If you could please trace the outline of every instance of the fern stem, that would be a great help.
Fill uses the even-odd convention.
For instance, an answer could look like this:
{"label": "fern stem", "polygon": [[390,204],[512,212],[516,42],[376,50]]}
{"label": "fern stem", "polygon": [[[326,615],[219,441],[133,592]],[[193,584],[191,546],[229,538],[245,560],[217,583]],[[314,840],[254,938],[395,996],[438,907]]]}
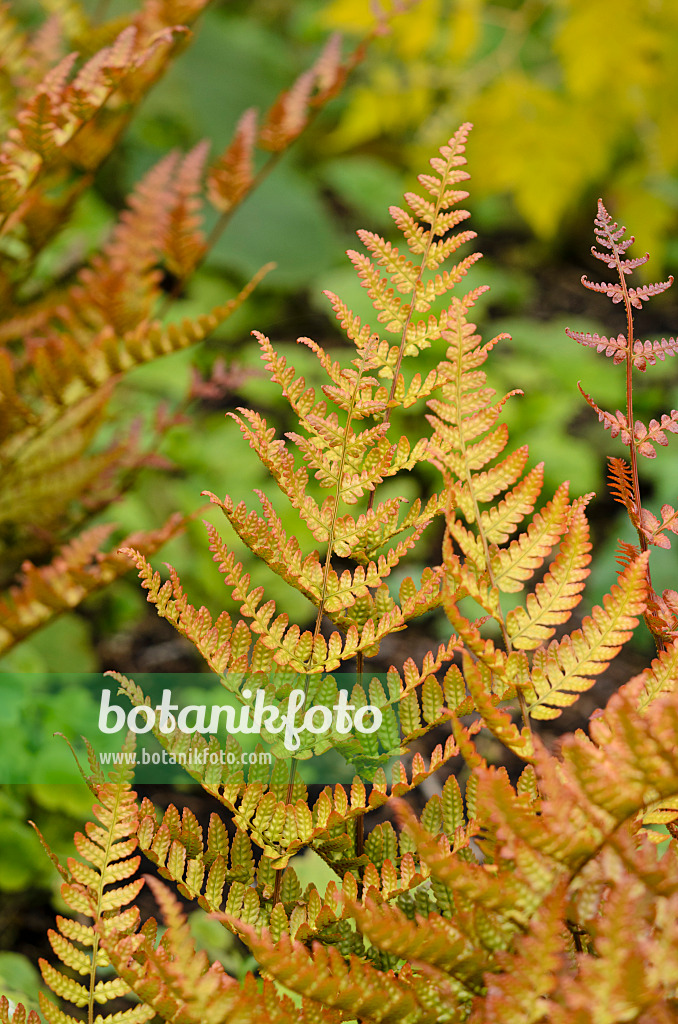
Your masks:
{"label": "fern stem", "polygon": [[[640,486],[638,471],[637,445],[635,437],[633,401],[633,365],[634,325],[632,307],[625,278],[618,251],[615,246],[613,252],[622,291],[627,320],[626,384],[626,416],[629,439],[628,443],[636,514],[639,518],[642,510]],[[647,614],[645,614],[645,621],[653,637],[658,653],[666,649],[662,639],[648,622]],[[647,539],[640,527],[640,520],[636,528],[641,553],[648,550]],[[649,561],[647,571],[647,581],[650,596],[653,591]]]}
{"label": "fern stem", "polygon": [[[348,408],[339,467],[337,473],[336,489],[333,508],[328,533],[327,550],[323,570],[323,575],[313,638],[314,643],[320,634],[326,601],[329,576],[331,569],[336,530],[336,525],[341,497],[341,487],[346,464],[347,443],[355,406],[355,398],[358,393],[364,371],[364,367],[359,370],[355,381],[352,398]],[[291,758],[285,804],[290,804],[292,799],[297,762],[297,758]],[[279,901],[283,869],[276,869],[273,896],[273,907]],[[306,673],[306,680],[304,686],[304,705],[307,697],[310,683],[310,675]]]}

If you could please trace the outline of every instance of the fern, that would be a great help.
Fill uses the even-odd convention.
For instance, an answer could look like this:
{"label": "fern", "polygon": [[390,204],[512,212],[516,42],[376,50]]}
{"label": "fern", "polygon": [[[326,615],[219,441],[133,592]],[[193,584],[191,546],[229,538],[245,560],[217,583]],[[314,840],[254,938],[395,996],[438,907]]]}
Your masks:
{"label": "fern", "polygon": [[[138,817],[136,794],[131,790],[129,769],[120,769],[108,783],[104,781],[93,752],[90,747],[90,762],[94,773],[86,779],[98,803],[93,807],[98,822],[87,824],[86,832],[75,835],[75,846],[85,862],[69,858],[66,868],[55,862],[64,880],[61,889],[62,899],[75,918],[57,917],[57,929],[47,932],[50,944],[61,965],[58,969],[42,958],[39,963],[44,982],[55,995],[79,1008],[86,1008],[88,1022],[93,1023],[95,1004],[104,1004],[128,993],[129,988],[119,976],[108,981],[98,977],[99,969],[108,966],[108,958],[100,944],[100,928],[105,925],[108,934],[125,934],[133,929],[139,918],[139,911],[133,903],[143,885],[143,879],[128,881],[136,872],[140,862],[139,856],[132,856],[137,844],[136,836]],[[153,1016],[153,1011],[147,1006],[141,1004],[120,1014],[97,1015],[99,1021],[119,1020],[128,1024],[142,1024]],[[53,1000],[41,995],[40,1006],[48,1024],[70,1024],[79,1018],[63,1012]],[[85,979],[78,982],[63,967]],[[134,747],[128,742],[124,749],[130,750]],[[92,921],[85,925],[83,917]]]}
{"label": "fern", "polygon": [[[592,255],[618,274],[619,282],[592,283],[584,276],[581,281],[587,288],[607,295],[615,303],[623,303],[627,322],[627,332],[614,339],[568,330],[567,334],[574,340],[613,358],[614,364],[624,364],[626,375],[626,411],[613,414],[600,408],[580,386],[580,391],[603,425],[629,449],[629,463],[616,457],[610,459],[610,481],[614,498],[626,507],[628,516],[638,535],[637,551],[648,552],[651,547],[671,548],[670,533],[678,532],[678,511],[667,503],[661,507],[661,519],[642,505],[638,457],[656,458],[658,446],[668,446],[668,433],[678,433],[678,410],[673,410],[646,424],[635,418],[633,409],[634,391],[633,369],[644,373],[648,367],[678,352],[676,338],[640,342],[634,335],[634,309],[642,309],[643,302],[668,289],[674,279],[638,288],[628,287],[626,277],[649,260],[649,254],[631,259],[625,254],[634,241],[633,237],[625,237],[626,229],[614,222],[600,199],[594,230],[601,251],[592,246]],[[661,597],[654,593],[648,566],[647,579],[649,591],[645,620],[660,651],[676,637],[675,592],[669,590]],[[624,545],[624,559],[631,554],[631,546]]]}
{"label": "fern", "polygon": [[[666,638],[655,662],[620,688],[584,731],[563,737],[556,757],[531,730],[530,719],[553,719],[589,688],[629,638],[646,606],[648,550],[623,549],[618,581],[576,631],[562,632],[582,596],[591,558],[585,510],[590,497],[570,499],[565,484],[539,509],[543,467],[528,468],[527,450],[510,451],[499,400],[486,381],[484,362],[499,338],[483,344],[469,318],[478,289],[424,321],[431,270],[442,293],[464,270],[435,273],[460,236],[447,234],[455,222],[467,126],[463,126],[420,180],[435,202],[412,194],[407,200],[417,219],[397,208],[393,215],[418,263],[375,236],[362,235],[387,277],[367,257],[351,256],[392,339],[380,337],[331,296],[358,354],[347,369],[306,338],[328,379],[321,399],[261,335],[257,336],[268,371],[294,411],[299,427],[280,440],[256,410],[238,410],[240,429],[325,553],[303,551],[301,540],[284,532],[274,501],[260,493],[262,514],[210,495],[258,558],[309,599],[316,612],[316,628],[304,630],[268,601],[212,525],[208,529],[211,552],[242,613],[239,621],[192,606],[174,569],[165,582],[139,551],[131,549],[150,603],[195,645],[228,691],[251,709],[256,686],[275,702],[303,682],[305,696],[329,705],[339,699],[335,668],[361,654],[351,702],[380,708],[383,726],[362,745],[336,731],[304,741],[299,758],[333,748],[368,772],[370,781],[325,787],[314,802],[289,758],[243,770],[236,735],[225,740],[226,764],[191,755],[220,752],[218,737],[153,727],[158,740],[219,805],[205,828],[190,809],[170,805],[161,815],[147,799],[139,805],[124,776],[111,785],[93,781],[103,810],[78,848],[94,867],[69,862],[66,895],[94,924],[65,924],[53,943],[57,957],[90,973],[90,989],[45,966],[44,977],[55,993],[91,1006],[95,994],[133,993],[142,1002],[119,1019],[273,1021],[448,1024],[467,1021],[566,1022],[670,1021],[678,998],[678,852],[678,641]],[[215,917],[252,951],[263,979],[249,973],[241,985],[194,945],[183,910],[168,885]],[[416,664],[410,659],[370,679],[369,662],[385,637],[441,604],[456,632]],[[405,579],[396,604],[383,583],[432,519],[445,515],[442,566],[428,567],[419,586]],[[398,501],[374,498],[381,481],[428,458],[443,474],[442,491],[401,518]],[[149,879],[166,931],[122,908],[138,883],[110,887],[132,874],[135,843],[167,884]],[[413,443],[389,438],[392,412],[420,390],[428,401],[431,435]],[[447,346],[429,383],[407,378],[407,357],[433,341]],[[332,882],[302,888],[293,858],[310,848],[333,870]],[[483,756],[482,729],[524,762],[516,783]],[[612,466],[615,494],[625,504],[634,490],[632,471],[618,459]],[[449,734],[427,760],[409,745],[449,722]],[[151,704],[135,681],[111,672],[134,707]],[[467,761],[467,783],[435,775],[459,754]],[[94,967],[107,959],[117,973],[110,989],[96,988]],[[365,834],[364,818],[390,802],[394,815]],[[670,848],[657,858],[658,824],[667,826]],[[50,1024],[70,1019],[44,1000],[43,1011]],[[518,595],[529,583],[531,591],[508,612],[501,594]],[[282,756],[280,738],[266,727],[261,736]],[[401,798],[421,786],[420,811]],[[520,728],[509,705],[518,698],[523,715]],[[389,783],[382,762],[395,754]]]}
{"label": "fern", "polygon": [[[375,656],[382,638],[405,626],[409,618],[437,606],[440,592],[440,573],[426,573],[418,589],[409,579],[402,585],[400,605],[391,598],[384,582],[434,517],[446,510],[447,495],[434,496],[399,519],[397,502],[373,503],[379,483],[424,461],[429,451],[425,439],[412,446],[405,436],[394,442],[388,440],[392,410],[440,389],[450,369],[444,364],[423,383],[415,373],[408,385],[401,369],[404,360],[439,338],[449,315],[419,319],[415,314],[428,312],[434,297],[448,291],[478,257],[468,257],[445,275],[426,276],[472,234],[466,231],[447,238],[450,227],[468,215],[451,209],[466,194],[451,187],[466,176],[460,168],[468,126],[463,126],[434,163],[436,174],[421,177],[433,201],[410,195],[407,201],[429,221],[427,231],[412,226],[403,210],[393,209],[394,222],[405,225],[406,238],[418,263],[399,256],[385,240],[363,232],[360,237],[377,258],[376,264],[355,252],[350,254],[396,344],[379,338],[332,294],[329,299],[358,352],[351,368],[344,369],[310,339],[299,339],[315,353],[328,379],[321,400],[262,334],[257,335],[267,370],[297,416],[301,430],[288,435],[292,445],[277,439],[258,412],[244,409],[235,417],[243,434],[291,504],[297,509],[317,542],[326,545],[325,554],[302,552],[296,539],[287,537],[271,502],[260,493],[264,516],[206,491],[250,549],[316,606],[315,629],[303,632],[270,602],[262,603],[262,591],[250,588],[249,576],[210,526],[210,547],[245,620],[234,629],[223,615],[214,625],[205,612],[196,613],[186,601],[175,573],[170,584],[162,584],[142,558],[138,561],[151,601],[204,651],[222,676],[283,669],[302,675],[308,697],[311,677],[334,670],[358,655]],[[398,700],[407,684],[392,678],[393,693],[374,698],[381,709]],[[420,681],[452,655],[455,643],[442,645]],[[354,556],[358,568],[338,573],[331,564],[334,557]],[[321,503],[308,491],[309,469],[329,496]],[[369,703],[367,690],[359,679],[351,695],[352,702]],[[369,494],[366,512],[356,519],[347,509]],[[324,615],[337,627],[328,638],[320,632]],[[385,729],[379,740],[387,751],[392,746]],[[302,466],[294,458],[294,448],[304,457]],[[406,304],[395,293],[412,297]],[[379,377],[391,382],[388,390]]]}
{"label": "fern", "polygon": [[[609,596],[576,633],[544,646],[581,600],[590,561],[588,527],[584,513],[586,499],[569,502],[564,487],[522,532],[521,523],[534,509],[542,486],[543,469],[540,465],[521,476],[528,453],[520,449],[504,455],[509,433],[498,417],[509,394],[497,402],[481,367],[501,336],[483,345],[467,315],[482,288],[467,296],[449,311],[450,329],[443,334],[449,344],[447,359],[453,369],[439,399],[428,400],[434,429],[430,452],[446,478],[451,508],[459,511],[449,516],[443,554],[446,572],[443,601],[453,627],[477,661],[474,697],[479,700],[481,686],[488,697],[507,699],[517,695],[526,729],[530,718],[555,718],[595,681],[630,635],[645,607],[645,561],[633,562]],[[500,594],[520,592],[560,541],[558,555],[524,603],[505,615]],[[484,619],[474,622],[461,613],[458,601],[468,596],[497,624],[504,650],[480,632]],[[531,663],[525,652],[535,650]]]}
{"label": "fern", "polygon": [[[92,531],[77,537],[93,514],[108,507],[145,467],[168,468],[155,452],[175,418],[159,413],[154,437],[146,450],[139,444],[139,428],[116,424],[114,443],[102,444],[102,427],[110,415],[113,392],[134,368],[202,341],[238,309],[271,266],[263,267],[235,298],[181,322],[164,322],[169,308],[208,254],[233,212],[340,87],[359,54],[342,61],[340,40],[334,37],[311,69],[269,110],[265,126],[257,133],[252,110],[226,151],[210,160],[206,141],[185,155],[170,153],[135,187],[107,240],[68,280],[44,282],[37,260],[68,221],[101,164],[115,148],[136,107],[185,44],[191,24],[206,6],[203,0],[179,4],[150,2],[137,11],[96,26],[78,4],[68,4],[41,28],[23,35],[8,14],[3,24],[8,48],[7,87],[3,95],[4,139],[0,144],[0,289],[4,311],[0,329],[0,483],[0,550],[3,554],[2,607],[8,611],[0,645],[4,651],[123,571],[124,559],[91,548]],[[137,540],[148,554],[179,527],[168,523],[163,530]],[[87,549],[101,567],[83,586],[81,552]],[[203,229],[204,193],[220,217],[208,237]],[[249,173],[260,149],[271,153],[258,174]],[[39,581],[44,585],[39,603],[31,597]],[[169,295],[162,287],[165,275],[175,282]]]}

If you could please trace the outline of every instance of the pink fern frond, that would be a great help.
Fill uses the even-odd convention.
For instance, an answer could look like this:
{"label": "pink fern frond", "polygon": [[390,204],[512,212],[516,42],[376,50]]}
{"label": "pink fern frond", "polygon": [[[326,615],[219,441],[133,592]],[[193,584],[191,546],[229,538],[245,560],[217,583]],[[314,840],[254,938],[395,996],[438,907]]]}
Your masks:
{"label": "pink fern frond", "polygon": [[642,302],[663,292],[672,286],[674,278],[671,275],[668,280],[664,282],[658,282],[641,286],[637,288],[631,288],[628,292],[630,301],[633,306],[638,309],[642,308]]}
{"label": "pink fern frond", "polygon": [[566,328],[565,333],[573,340],[587,347],[595,348],[597,352],[603,353],[608,357],[612,357],[616,365],[626,360],[628,352],[628,342],[626,336],[621,333],[616,337],[601,336],[596,333],[587,333],[579,332]]}
{"label": "pink fern frond", "polygon": [[668,357],[678,354],[678,339],[672,337],[653,341],[647,340],[643,341],[637,340],[634,344],[634,365],[641,370],[645,370],[647,363],[654,366],[658,360],[663,361]]}
{"label": "pink fern frond", "polygon": [[589,281],[585,274],[581,279],[582,285],[588,289],[594,291],[607,295],[611,299],[613,303],[617,304],[623,301],[624,295],[621,285],[617,283],[601,282],[595,282]]}

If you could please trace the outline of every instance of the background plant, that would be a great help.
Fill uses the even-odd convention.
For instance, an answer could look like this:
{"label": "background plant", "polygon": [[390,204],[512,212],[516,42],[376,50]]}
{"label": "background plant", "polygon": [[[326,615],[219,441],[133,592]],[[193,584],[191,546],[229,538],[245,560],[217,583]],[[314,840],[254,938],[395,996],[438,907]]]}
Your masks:
{"label": "background plant", "polygon": [[[651,9],[627,3],[618,8],[615,27],[609,25],[605,3],[553,2],[499,4],[490,1],[444,3],[426,0],[403,11],[393,34],[381,43],[382,60],[371,63],[364,86],[351,95],[344,118],[334,137],[336,151],[390,137],[400,140],[403,130],[415,134],[405,153],[415,159],[436,138],[442,120],[463,112],[478,122],[470,152],[479,165],[476,186],[479,198],[508,194],[514,208],[537,235],[550,240],[568,231],[567,219],[582,217],[582,200],[604,187],[624,220],[644,224],[650,249],[661,264],[675,221],[675,199],[670,182],[676,166],[675,113],[665,98],[675,86],[675,52],[678,28],[675,12],[663,4]],[[356,0],[336,0],[322,12],[324,24],[350,31],[370,25],[370,8]],[[559,157],[563,143],[577,135],[587,155],[573,168],[565,168]],[[599,113],[606,106],[613,113],[602,125]],[[501,147],[501,166],[496,168],[492,156]]]}
{"label": "background plant", "polygon": [[[263,330],[276,331],[293,317],[303,317],[306,332],[340,345],[342,339],[329,321],[320,290],[329,286],[361,314],[360,291],[342,265],[341,250],[349,245],[354,224],[366,220],[387,233],[383,212],[391,196],[407,185],[405,168],[420,161],[403,113],[407,139],[395,124],[336,147],[327,138],[332,119],[314,125],[301,144],[233,217],[230,229],[174,305],[184,315],[195,315],[232,293],[268,259],[276,259],[279,269],[258,287],[258,323]],[[478,167],[476,187],[487,197],[475,205],[490,256],[482,276],[493,288],[477,305],[480,324],[492,313],[497,328],[522,337],[522,348],[506,345],[494,360],[493,380],[508,389],[516,360],[532,382],[524,401],[506,410],[514,439],[540,438],[553,455],[545,469],[547,490],[553,492],[562,478],[578,478],[583,492],[602,487],[605,447],[568,393],[560,387],[560,339],[563,327],[594,330],[595,306],[584,306],[576,294],[577,262],[588,229],[585,203],[570,207],[555,239],[538,241],[512,213],[503,196],[484,175],[496,162],[493,156]],[[115,155],[99,175],[99,194],[119,208],[125,193],[172,146],[188,149],[207,136],[224,147],[244,107],[263,107],[307,65],[309,48],[324,44],[330,15],[320,8],[266,3],[207,11],[206,27],[145,101]],[[379,95],[393,98],[393,110],[408,111],[413,82],[444,83],[451,67],[470,77],[484,47],[499,46],[507,67],[548,89],[559,81],[561,58],[549,41],[559,26],[578,16],[574,6],[511,9],[425,3],[397,14],[404,24],[379,42],[392,84]],[[23,644],[19,653],[23,667],[41,667],[48,649],[52,663],[87,670],[114,661],[123,669],[140,658],[162,658],[167,636],[155,630],[132,586],[123,583],[88,604],[85,615],[63,616],[59,628]],[[614,81],[619,94],[605,121],[611,134],[627,140],[654,131],[673,138],[670,122],[663,117],[663,57],[644,66],[639,54]],[[164,443],[164,452],[183,466],[162,491],[166,510],[193,510],[196,490],[207,483],[214,491],[219,477],[218,444],[199,444],[188,425],[178,425]],[[153,410],[159,393],[181,403],[188,357],[174,356],[135,374],[133,402]],[[155,524],[147,512],[159,496],[142,477],[115,514],[128,531]],[[256,371],[229,377],[240,402],[261,404],[283,416],[284,404]],[[587,380],[602,402],[620,403],[616,381],[582,349],[575,375]],[[237,316],[226,323],[197,357],[204,373],[245,331],[248,324]],[[621,15],[618,33],[630,36],[627,53],[649,35],[656,41],[655,14],[641,10]],[[206,587],[202,600],[216,600],[205,567],[195,563],[179,541],[170,552],[194,587]],[[574,109],[591,119],[585,100],[569,98],[549,112],[549,130],[565,138],[573,128],[564,111]],[[666,391],[671,382],[658,380],[639,397],[649,420],[658,408],[677,405]],[[483,37],[478,49],[436,67],[436,53],[456,39],[463,51],[469,25]],[[200,398],[194,413],[200,422],[200,437],[221,435],[214,404]],[[92,203],[74,228],[74,242],[108,215],[105,207]],[[500,144],[502,169],[517,136],[508,118],[491,135]],[[367,25],[367,7],[354,7],[341,14],[345,30],[360,35]],[[242,496],[266,483],[254,459],[243,463]],[[624,149],[632,180],[645,180],[642,162],[648,149]],[[536,182],[527,192],[537,198],[544,179],[533,167],[523,174],[516,163],[516,182]],[[344,101],[355,115],[367,117],[371,108],[368,85],[357,106],[351,102],[353,84]],[[642,220],[649,226],[671,206],[656,194]],[[630,95],[643,96],[647,114],[629,129]],[[659,496],[666,477],[648,462],[643,471],[648,484]],[[593,585],[598,599],[613,580],[602,568],[614,559],[602,559]],[[426,152],[443,137],[442,123],[433,121],[423,145]],[[664,324],[665,306],[645,320],[649,336]],[[671,47],[670,13],[663,23],[659,53]],[[238,357],[250,371],[257,367],[257,356],[246,345]],[[515,161],[529,160],[536,147],[517,144]],[[607,38],[600,44],[606,61],[613,62],[615,47]],[[604,543],[608,532],[592,520],[594,543]],[[461,90],[458,115],[445,111],[442,118],[469,116]],[[311,353],[298,368],[313,380]],[[426,88],[426,104],[438,103],[441,94]],[[668,585],[675,568],[669,559],[662,587]],[[585,51],[572,47],[569,58],[575,64]],[[484,115],[471,145],[484,133]],[[591,198],[603,188],[592,179]],[[611,513],[599,506],[601,525]],[[492,74],[494,57],[481,65]],[[540,166],[557,151],[540,155]],[[568,192],[572,174],[558,195]],[[418,106],[416,120],[427,120]],[[244,72],[256,65],[256,77]]]}
{"label": "background plant", "polygon": [[[76,273],[74,282],[45,280],[35,266],[45,246],[63,225],[99,165],[114,146],[135,105],[167,63],[166,54],[155,52],[188,32],[182,25],[157,30],[158,10],[143,10],[122,32],[119,23],[98,32],[115,38],[71,75],[76,53],[46,71],[66,39],[58,20],[48,24],[33,47],[16,33],[16,54],[8,84],[16,91],[14,121],[4,145],[3,230],[6,256],[3,276],[7,314],[3,327],[4,440],[3,451],[5,582],[29,555],[43,561],[91,515],[117,498],[126,478],[154,458],[141,452],[133,434],[126,440],[118,423],[113,428],[115,441],[102,447],[101,430],[115,383],[135,367],[199,341],[234,311],[254,284],[208,313],[165,328],[157,317],[167,309],[163,275],[170,277],[169,298],[180,292],[238,205],[305,126],[311,106],[319,107],[336,91],[344,74],[336,39],[314,68],[278,100],[258,134],[255,110],[244,115],[233,141],[208,172],[206,189],[212,206],[220,215],[209,240],[203,233],[199,194],[207,150],[203,143],[182,160],[174,153],[148,172],[108,240]],[[97,550],[108,529],[102,525],[64,548],[48,570],[24,564],[22,581],[3,605],[3,649],[120,573],[125,564],[116,554],[105,556]],[[257,172],[254,154],[257,144],[273,155]],[[164,532],[147,538],[155,546],[177,529],[177,518]],[[165,413],[155,427],[161,435],[172,421]],[[88,23],[82,11],[83,22],[71,34],[82,35]],[[22,65],[17,46],[24,44],[27,54]]]}

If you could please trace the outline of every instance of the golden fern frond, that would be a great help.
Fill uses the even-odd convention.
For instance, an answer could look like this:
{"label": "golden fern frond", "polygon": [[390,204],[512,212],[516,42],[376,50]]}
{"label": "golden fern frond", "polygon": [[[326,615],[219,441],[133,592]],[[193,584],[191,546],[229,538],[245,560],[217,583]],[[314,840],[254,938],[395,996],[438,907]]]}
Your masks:
{"label": "golden fern frond", "polygon": [[311,69],[302,74],[291,88],[281,93],[268,112],[261,128],[257,128],[257,111],[252,107],[241,116],[232,140],[210,168],[207,181],[207,192],[210,203],[222,214],[222,220],[247,196],[265,171],[254,172],[255,152],[258,147],[274,155],[269,158],[269,164],[305,130],[315,112],[332,98],[341,86],[349,70],[360,58],[360,53],[356,53],[345,62],[341,61],[341,39],[333,35]]}
{"label": "golden fern frond", "polygon": [[351,956],[348,962],[334,949],[316,945],[312,953],[302,943],[290,941],[284,934],[276,943],[268,932],[258,933],[250,926],[242,925],[238,931],[263,967],[288,988],[323,1005],[383,1024],[435,1024],[437,1017],[434,1011],[424,1009],[416,998],[410,985],[400,979],[392,972],[379,972],[356,956]]}
{"label": "golden fern frond", "polygon": [[[119,976],[108,981],[99,977],[99,969],[110,964],[107,955],[101,947],[99,930],[104,922],[107,929],[120,935],[134,931],[139,919],[139,910],[133,903],[143,885],[143,879],[128,881],[137,871],[141,857],[132,855],[137,846],[138,806],[135,792],[131,790],[129,770],[121,766],[106,783],[97,774],[89,777],[89,783],[98,801],[93,808],[97,821],[88,823],[85,833],[75,833],[75,845],[84,861],[69,858],[61,891],[63,902],[79,919],[57,917],[57,930],[49,930],[48,935],[54,953],[64,967],[87,980],[83,983],[41,958],[39,964],[44,982],[54,994],[80,1008],[87,1007],[92,1018],[95,1003],[104,1004],[131,991]],[[140,1006],[120,1014],[112,1013],[102,1017],[103,1024],[114,1019],[122,1024],[142,1024],[154,1015],[149,1006]],[[48,1024],[75,1024],[76,1018],[60,1009],[56,1004],[41,993],[40,1004]],[[124,749],[134,749],[129,738]],[[82,917],[92,920],[92,924],[83,924]]]}
{"label": "golden fern frond", "polygon": [[565,533],[569,506],[568,491],[568,483],[559,486],[553,497],[539,512],[535,514],[527,528],[505,548],[497,548],[490,551],[490,564],[496,585],[504,593],[514,593],[523,590],[526,581],[530,579],[541,566]]}
{"label": "golden fern frond", "polygon": [[[344,368],[310,338],[298,339],[314,353],[328,378],[320,398],[263,334],[256,333],[267,370],[296,415],[301,430],[287,432],[289,443],[278,438],[257,411],[242,408],[236,418],[241,432],[320,543],[328,544],[326,554],[306,553],[286,531],[270,500],[260,493],[263,516],[207,492],[212,502],[219,505],[242,540],[281,577],[308,598],[317,608],[316,629],[302,631],[254,586],[233,553],[209,526],[212,552],[248,626],[242,625],[237,656],[205,611],[196,612],[186,600],[176,578],[166,587],[140,563],[151,601],[205,652],[210,664],[220,672],[269,671],[273,666],[304,675],[308,692],[310,676],[333,670],[357,655],[375,656],[382,639],[440,602],[440,573],[426,573],[419,588],[406,582],[401,609],[389,595],[384,580],[414,546],[425,528],[448,506],[449,494],[434,495],[422,510],[420,501],[401,519],[397,501],[374,503],[374,492],[384,479],[411,469],[429,455],[425,438],[412,446],[406,436],[392,442],[387,438],[392,407],[412,404],[443,386],[453,368],[445,362],[423,382],[417,373],[409,383],[399,371],[403,360],[438,338],[451,316],[418,318],[462,277],[476,256],[430,279],[426,276],[473,234],[450,232],[468,214],[451,208],[467,194],[451,187],[468,176],[460,168],[469,126],[463,126],[432,164],[433,173],[420,179],[431,200],[408,193],[407,202],[428,227],[419,229],[408,214],[394,208],[393,214],[417,262],[399,256],[387,242],[367,232],[359,236],[375,259],[352,257],[373,296],[387,331],[400,337],[398,346],[360,328],[355,337],[357,356]],[[252,118],[249,114],[239,130],[223,172],[233,180],[226,189],[248,189]],[[334,49],[318,70],[324,89],[334,89],[337,71]],[[488,528],[502,534],[513,529],[514,509],[500,508]],[[529,505],[539,470],[528,475],[516,502]],[[320,504],[308,490],[310,473],[332,495]],[[354,558],[358,568],[336,570],[331,563],[334,555]],[[367,510],[357,518],[343,511],[368,494]],[[323,614],[339,628],[326,640],[320,628]],[[310,79],[300,82],[299,104],[305,106]],[[390,719],[392,696],[378,705]],[[377,376],[393,377],[390,394]],[[367,701],[367,689],[359,686],[356,699]],[[391,724],[384,728],[384,738],[396,739]],[[408,305],[395,298],[395,290],[411,298]],[[388,288],[379,266],[385,269],[394,289]],[[357,430],[355,423],[365,419],[374,421]],[[496,484],[488,477],[484,482],[488,493]],[[335,304],[339,316],[354,321]],[[304,462],[297,466],[293,447]],[[292,97],[285,108],[292,118]]]}
{"label": "golden fern frond", "polygon": [[[644,929],[638,929],[638,923],[647,905],[646,893],[632,891],[635,880],[630,872],[621,875],[618,883],[606,897],[606,912],[603,920],[597,923],[592,955],[586,958],[573,978],[563,978],[558,986],[557,999],[548,1000],[543,1008],[555,1024],[565,1024],[582,1004],[592,999],[601,999],[601,992],[615,993],[610,999],[629,1019],[669,1021],[675,1012],[675,993],[674,980],[678,971],[675,919],[669,920],[657,909]],[[620,949],[616,939],[621,933],[629,937]],[[665,902],[674,909],[678,904],[675,894]]]}
{"label": "golden fern frond", "polygon": [[324,586],[326,613],[331,616],[354,605],[357,599],[368,596],[368,588],[377,588],[414,543],[430,520],[427,520],[404,541],[366,564],[360,564],[352,574],[348,569],[339,576],[333,569],[324,580],[322,563],[314,552],[304,557],[295,536],[288,537],[270,501],[262,492],[256,490],[264,510],[263,518],[247,510],[244,502],[235,507],[227,495],[223,502],[210,492],[203,492],[224,511],[239,536],[256,555],[264,560],[280,576],[306,596],[317,606],[320,602]]}
{"label": "golden fern frond", "polygon": [[598,675],[605,669],[631,635],[646,606],[647,596],[647,566],[648,556],[646,551],[618,577],[618,582],[604,598],[602,607],[596,606],[577,631],[559,641],[554,641],[545,649],[535,653],[529,681],[522,690],[532,718],[551,719],[559,716],[562,708],[575,702],[578,693],[590,688]]}
{"label": "golden fern frond", "polygon": [[573,504],[566,533],[557,556],[551,564],[548,571],[533,593],[527,596],[525,607],[519,606],[507,615],[506,624],[513,648],[523,650],[534,649],[553,636],[556,626],[569,618],[573,609],[581,598],[591,561],[588,522],[584,513],[584,501]]}

